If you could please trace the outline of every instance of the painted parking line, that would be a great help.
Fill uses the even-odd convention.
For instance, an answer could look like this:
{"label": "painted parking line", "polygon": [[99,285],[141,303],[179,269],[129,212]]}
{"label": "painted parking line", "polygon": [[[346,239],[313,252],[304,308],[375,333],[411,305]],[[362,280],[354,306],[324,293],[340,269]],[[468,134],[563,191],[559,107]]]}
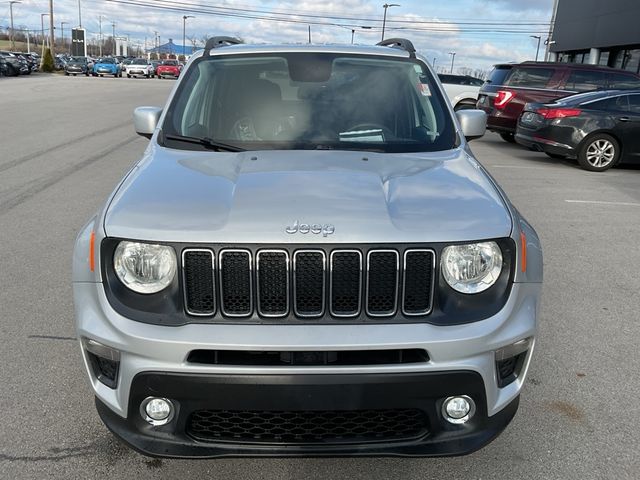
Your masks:
{"label": "painted parking line", "polygon": [[640,203],[624,202],[610,202],[606,201],[586,200],[564,200],[568,203],[587,204],[609,205],[610,206],[631,206],[640,207]]}

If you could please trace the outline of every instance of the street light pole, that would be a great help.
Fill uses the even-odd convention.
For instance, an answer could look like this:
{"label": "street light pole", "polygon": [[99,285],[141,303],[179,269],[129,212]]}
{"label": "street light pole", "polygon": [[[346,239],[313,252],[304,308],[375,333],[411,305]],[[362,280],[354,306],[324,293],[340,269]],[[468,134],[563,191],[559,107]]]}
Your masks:
{"label": "street light pole", "polygon": [[386,2],[383,6],[384,10],[384,14],[382,30],[382,36],[381,41],[385,40],[384,39],[386,22],[387,13],[387,9],[390,7],[394,7],[395,6],[399,7],[402,5],[396,4],[386,4]]}
{"label": "street light pole", "polygon": [[112,27],[112,36],[113,44],[112,55],[115,56],[117,52],[116,51],[116,42],[115,31],[116,23],[114,22],[111,23]]}
{"label": "street light pole", "polygon": [[102,21],[103,15],[99,15],[99,56],[102,57],[103,55],[103,51],[102,46],[103,42],[102,27]]}
{"label": "street light pole", "polygon": [[47,13],[43,13],[45,14],[40,14],[41,18],[41,29],[42,49],[42,53],[41,58],[44,59],[45,40],[44,31],[44,22],[43,20],[44,16],[48,16],[49,14]]}
{"label": "street light pole", "polygon": [[538,60],[539,52],[541,37],[542,36],[530,35],[531,38],[533,38],[537,39],[537,45],[535,61],[537,62]]}
{"label": "street light pole", "polygon": [[183,43],[182,41],[183,47],[183,59],[186,63],[185,43],[186,39],[186,22],[187,18],[195,18],[194,16],[190,15],[184,15],[183,18]]}
{"label": "street light pole", "polygon": [[449,52],[449,56],[450,55],[452,56],[451,67],[450,73],[453,73],[454,62],[456,54],[456,52]]}
{"label": "street light pole", "polygon": [[15,51],[14,29],[13,16],[13,12],[12,8],[13,4],[20,3],[22,2],[15,0],[9,2],[10,4],[10,8],[11,28],[11,33],[10,37],[11,43],[11,47],[12,51]]}
{"label": "street light pole", "polygon": [[62,48],[64,51],[65,47],[65,43],[64,30],[64,25],[70,23],[68,22],[62,21],[60,22],[61,26],[61,30],[62,44]]}
{"label": "street light pole", "polygon": [[81,9],[81,0],[78,0],[78,10],[79,24],[79,28],[82,28],[82,24]]}

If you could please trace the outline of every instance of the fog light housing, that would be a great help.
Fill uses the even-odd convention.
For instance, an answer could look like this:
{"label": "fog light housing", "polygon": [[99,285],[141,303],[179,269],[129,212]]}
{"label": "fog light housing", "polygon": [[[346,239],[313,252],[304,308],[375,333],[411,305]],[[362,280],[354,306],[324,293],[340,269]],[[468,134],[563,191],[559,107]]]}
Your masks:
{"label": "fog light housing", "polygon": [[141,403],[140,410],[141,415],[144,419],[146,421],[152,425],[157,426],[169,423],[173,418],[175,410],[172,402],[168,398],[148,397]]}
{"label": "fog light housing", "polygon": [[442,406],[442,415],[449,423],[456,424],[463,424],[470,420],[474,415],[476,410],[475,403],[469,396],[462,395],[460,396],[453,396],[445,399]]}
{"label": "fog light housing", "polygon": [[112,389],[116,389],[119,371],[120,355],[119,351],[91,339],[83,338],[83,345],[86,351],[89,362],[97,379],[106,386]]}

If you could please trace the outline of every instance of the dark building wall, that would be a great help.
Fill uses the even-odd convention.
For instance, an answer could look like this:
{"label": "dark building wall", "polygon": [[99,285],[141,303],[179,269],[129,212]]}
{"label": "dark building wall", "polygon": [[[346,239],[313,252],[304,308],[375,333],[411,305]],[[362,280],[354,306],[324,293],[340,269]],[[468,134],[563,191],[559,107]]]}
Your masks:
{"label": "dark building wall", "polygon": [[591,48],[605,48],[615,46],[640,44],[640,0],[559,0],[553,37],[555,43],[549,48],[553,52],[560,52],[582,50],[587,50]]}

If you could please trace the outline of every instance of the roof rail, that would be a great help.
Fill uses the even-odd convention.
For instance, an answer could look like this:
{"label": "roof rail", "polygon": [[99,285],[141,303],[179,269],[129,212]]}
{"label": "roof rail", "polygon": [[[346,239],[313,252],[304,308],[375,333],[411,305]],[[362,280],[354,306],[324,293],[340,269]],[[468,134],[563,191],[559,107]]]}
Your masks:
{"label": "roof rail", "polygon": [[404,50],[409,53],[411,58],[416,58],[416,52],[415,48],[410,40],[402,38],[390,38],[392,39],[387,39],[380,42],[375,45],[380,46],[388,46],[394,48],[399,48]]}
{"label": "roof rail", "polygon": [[244,42],[237,38],[226,36],[216,36],[208,39],[206,43],[205,48],[204,55],[207,56],[212,49],[232,45],[242,44]]}

